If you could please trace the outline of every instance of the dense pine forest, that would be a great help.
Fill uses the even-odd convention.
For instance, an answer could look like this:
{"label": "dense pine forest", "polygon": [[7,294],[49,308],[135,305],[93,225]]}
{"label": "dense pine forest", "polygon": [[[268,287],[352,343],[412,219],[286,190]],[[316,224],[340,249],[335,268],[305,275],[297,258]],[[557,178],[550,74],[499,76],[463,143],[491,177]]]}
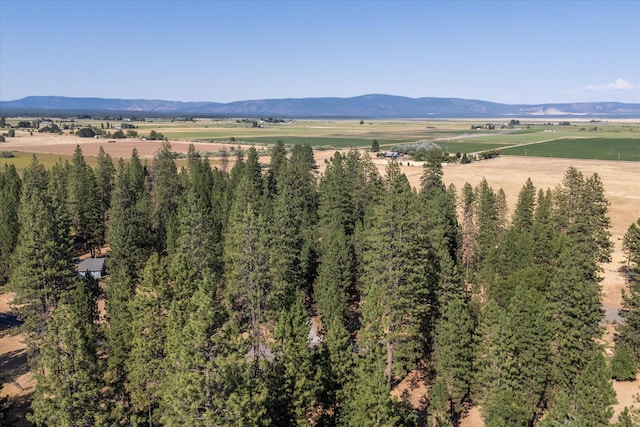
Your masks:
{"label": "dense pine forest", "polygon": [[[486,426],[608,426],[616,399],[610,379],[634,379],[640,358],[640,219],[630,227],[624,239],[629,287],[624,298],[614,357],[605,357],[602,346],[601,267],[611,256],[608,209],[601,180],[570,167],[556,189],[537,189],[531,180],[524,182],[514,211],[509,213],[504,192],[483,182],[458,189],[444,184],[440,152],[432,149],[425,164],[419,190],[412,187],[397,163],[390,161],[383,176],[361,151],[336,152],[320,175],[310,145],[294,145],[288,152],[281,142],[273,147],[268,165],[260,163],[256,149],[238,150],[230,171],[216,168],[192,149],[180,169],[167,141],[152,161],[143,162],[134,150],[130,159],[115,161],[101,150],[96,167],[91,169],[78,146],[71,162],[59,163],[47,171],[35,156],[21,178],[10,165],[0,172],[0,285],[18,294],[14,302],[28,346],[29,367],[37,381],[29,418],[36,426],[458,426],[471,406],[479,404]],[[100,282],[77,275],[75,260],[85,254],[106,256],[107,278]],[[639,415],[627,410],[620,417],[620,427],[637,426]],[[423,384],[423,388],[398,387],[409,379]],[[97,300],[107,301],[104,313],[98,310]]]}

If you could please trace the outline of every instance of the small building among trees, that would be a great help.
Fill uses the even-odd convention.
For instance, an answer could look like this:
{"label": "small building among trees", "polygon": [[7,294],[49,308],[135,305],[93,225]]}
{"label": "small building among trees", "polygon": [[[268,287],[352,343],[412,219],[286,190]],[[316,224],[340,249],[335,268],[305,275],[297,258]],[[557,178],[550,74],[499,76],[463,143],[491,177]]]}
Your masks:
{"label": "small building among trees", "polygon": [[102,278],[105,274],[105,258],[88,258],[81,260],[77,265],[77,269],[78,273],[81,277],[85,277],[88,272],[94,279],[98,279]]}

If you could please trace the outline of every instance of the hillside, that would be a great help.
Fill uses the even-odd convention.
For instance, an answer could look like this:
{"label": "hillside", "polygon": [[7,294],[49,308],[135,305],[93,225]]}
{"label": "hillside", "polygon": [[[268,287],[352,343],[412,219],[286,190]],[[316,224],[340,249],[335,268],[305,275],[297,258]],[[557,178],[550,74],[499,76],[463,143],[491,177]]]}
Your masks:
{"label": "hillside", "polygon": [[51,114],[55,112],[102,112],[141,113],[165,115],[228,116],[331,117],[374,118],[443,118],[538,117],[556,117],[635,118],[640,117],[640,104],[605,102],[525,105],[504,104],[485,101],[454,98],[435,98],[431,97],[415,98],[375,94],[346,98],[327,97],[319,98],[247,100],[227,103],[166,101],[162,100],[86,98],[51,96],[33,96],[11,101],[0,101],[0,112],[5,115],[28,114]]}

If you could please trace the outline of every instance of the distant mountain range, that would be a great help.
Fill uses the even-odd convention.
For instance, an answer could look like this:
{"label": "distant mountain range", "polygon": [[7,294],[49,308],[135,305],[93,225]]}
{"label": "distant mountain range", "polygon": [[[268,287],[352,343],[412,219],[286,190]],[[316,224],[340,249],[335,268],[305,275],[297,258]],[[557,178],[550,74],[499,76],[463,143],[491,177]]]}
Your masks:
{"label": "distant mountain range", "polygon": [[185,116],[262,117],[355,118],[441,118],[544,117],[628,118],[640,118],[640,103],[597,102],[541,104],[534,105],[497,103],[479,100],[428,97],[416,98],[376,94],[346,98],[327,97],[321,98],[275,99],[238,101],[229,103],[166,101],[162,100],[86,98],[50,96],[33,96],[11,101],[0,101],[0,113],[7,115],[32,114],[52,115],[56,113],[74,114],[79,113],[117,113],[133,115]]}

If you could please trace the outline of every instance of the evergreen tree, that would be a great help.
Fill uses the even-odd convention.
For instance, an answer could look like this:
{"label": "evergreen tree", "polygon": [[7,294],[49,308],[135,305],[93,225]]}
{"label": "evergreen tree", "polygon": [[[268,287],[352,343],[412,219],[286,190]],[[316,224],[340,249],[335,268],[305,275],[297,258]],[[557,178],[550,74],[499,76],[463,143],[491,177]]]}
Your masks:
{"label": "evergreen tree", "polygon": [[636,377],[637,371],[633,353],[626,345],[622,344],[616,346],[614,355],[611,359],[611,378],[620,381],[634,381]]}
{"label": "evergreen tree", "polygon": [[325,409],[324,413],[328,424],[333,424],[342,417],[342,409],[349,396],[349,387],[353,380],[354,363],[355,363],[353,347],[347,329],[339,319],[335,319],[324,324],[325,332],[321,349],[324,364],[322,365],[323,397]]}
{"label": "evergreen tree", "polygon": [[78,144],[74,153],[67,180],[68,185],[67,198],[68,210],[77,241],[83,244],[84,249],[90,250],[91,254],[95,256],[95,250],[102,240],[104,223],[101,220],[100,212],[101,206],[94,173],[92,169],[86,163],[79,145]]}
{"label": "evergreen tree", "polygon": [[190,263],[192,268],[201,275],[217,274],[219,278],[222,274],[222,249],[221,224],[214,215],[212,211],[210,198],[198,193],[196,187],[191,187],[187,191],[178,208],[178,236],[175,244],[177,253],[182,254]]}
{"label": "evergreen tree", "polygon": [[[637,408],[632,408],[631,410],[627,407],[625,407],[618,417],[618,423],[615,424],[616,427],[634,427],[640,424],[640,410]],[[638,401],[638,397],[636,395],[636,401]]]}
{"label": "evergreen tree", "polygon": [[495,391],[490,396],[486,405],[482,409],[486,427],[529,426],[529,414],[523,406],[523,401],[527,398],[524,393],[514,390],[508,384],[503,384]]}
{"label": "evergreen tree", "polygon": [[177,229],[177,213],[178,197],[182,191],[179,181],[173,152],[171,150],[171,144],[164,140],[153,162],[152,171],[150,175],[152,200],[152,212],[153,226],[157,250],[162,254],[176,239]]}
{"label": "evergreen tree", "polygon": [[105,152],[101,145],[97,157],[97,164],[94,171],[95,176],[97,196],[99,201],[100,211],[100,217],[103,227],[104,234],[100,237],[104,239],[106,235],[106,225],[108,217],[108,213],[111,203],[111,195],[114,183],[114,179],[116,171],[113,161],[110,155]]}
{"label": "evergreen tree", "polygon": [[442,160],[443,154],[440,149],[430,149],[427,153],[426,159],[423,166],[423,173],[420,182],[422,195],[427,199],[432,199],[444,192],[445,186],[442,180],[443,173],[442,166]]}
{"label": "evergreen tree", "polygon": [[570,392],[574,391],[578,374],[584,370],[589,362],[588,357],[596,351],[597,347],[594,339],[599,338],[602,332],[598,324],[604,316],[600,305],[600,289],[597,282],[585,279],[582,269],[576,262],[579,258],[577,246],[567,244],[560,255],[558,268],[551,282],[549,292],[553,325],[552,359],[553,363],[553,374],[554,382]]}
{"label": "evergreen tree", "polygon": [[126,362],[128,382],[126,386],[130,396],[132,409],[137,415],[132,418],[132,423],[140,425],[144,424],[153,425],[159,422],[158,409],[164,374],[164,362],[166,314],[168,310],[170,302],[168,287],[168,272],[163,260],[155,253],[149,259],[146,265],[143,278],[136,288],[135,295],[129,303],[129,309],[131,313],[131,332],[132,339],[129,357]]}
{"label": "evergreen tree", "polygon": [[628,348],[633,355],[636,367],[640,366],[640,219],[629,227],[623,239],[623,249],[626,253],[629,285],[628,289],[622,291],[622,307],[619,312],[624,321],[617,325],[615,338],[616,346],[624,346]]}
{"label": "evergreen tree", "polygon": [[68,220],[64,211],[64,206],[59,198],[54,198],[55,180],[51,180],[52,186],[49,185],[49,175],[34,155],[32,161],[25,170],[18,219],[20,227],[18,242],[12,257],[12,275],[9,283],[18,295],[14,301],[20,316],[24,321],[23,330],[29,335],[28,344],[32,357],[37,349],[39,339],[62,295],[72,284],[75,275],[72,254],[72,248],[69,236]]}
{"label": "evergreen tree", "polygon": [[578,248],[576,261],[579,262],[585,276],[588,280],[599,280],[598,272],[602,271],[601,263],[610,261],[611,247],[609,227],[610,221],[607,215],[608,203],[604,196],[604,189],[599,176],[595,174],[585,180],[582,174],[574,168],[568,168],[562,186],[556,192],[556,226],[571,240],[571,244]]}
{"label": "evergreen tree", "polygon": [[134,148],[130,162],[126,165],[121,159],[115,180],[110,209],[107,236],[110,248],[109,259],[109,269],[113,272],[119,269],[123,270],[123,275],[136,281],[142,271],[148,257],[151,252],[152,241],[151,234],[149,197],[145,185],[145,177],[146,173]]}
{"label": "evergreen tree", "polygon": [[[344,166],[347,177],[347,187],[352,196],[353,212],[350,223],[355,225],[363,221],[365,216],[365,212],[372,204],[380,199],[384,189],[384,185],[383,180],[376,166],[368,155],[362,153],[358,150],[352,147],[344,158]],[[348,235],[352,234],[352,230],[346,230]]]}
{"label": "evergreen tree", "polygon": [[291,160],[280,170],[278,185],[278,193],[273,203],[273,212],[270,230],[271,238],[271,245],[269,265],[273,284],[271,299],[272,306],[285,307],[292,303],[292,298],[296,290],[300,289],[308,292],[315,272],[315,253],[313,228],[317,221],[317,195],[315,187],[315,161],[309,163],[304,146],[296,146],[292,151]]}
{"label": "evergreen tree", "polygon": [[472,186],[467,181],[463,188],[462,205],[463,211],[462,234],[462,242],[461,253],[462,261],[465,271],[465,279],[469,280],[470,269],[474,264],[477,257],[477,235],[478,231],[475,218],[476,217],[475,196]]}
{"label": "evergreen tree", "polygon": [[352,256],[350,246],[341,224],[337,220],[323,238],[321,255],[317,278],[314,288],[314,297],[316,304],[316,310],[320,314],[323,325],[328,325],[335,321],[344,324],[347,318],[347,313],[352,284],[351,260]]}
{"label": "evergreen tree", "polygon": [[436,325],[433,360],[436,373],[441,381],[448,410],[447,418],[455,425],[459,423],[462,413],[469,402],[472,377],[473,345],[474,325],[466,303],[461,297],[453,296],[444,304],[442,316]]}
{"label": "evergreen tree", "polygon": [[11,275],[10,270],[11,256],[16,246],[20,228],[19,226],[18,215],[22,183],[14,165],[6,166],[0,173],[0,198],[3,202],[0,205],[0,286],[7,283]]}
{"label": "evergreen tree", "polygon": [[319,205],[318,209],[320,234],[324,235],[334,222],[340,224],[343,228],[345,233],[349,234],[353,232],[354,226],[355,209],[353,195],[353,190],[347,177],[346,164],[346,160],[340,152],[336,152],[330,159],[319,185]]}
{"label": "evergreen tree", "polygon": [[534,221],[536,194],[535,188],[530,178],[528,178],[527,181],[521,190],[519,194],[512,221],[512,227],[517,230],[521,231],[525,231],[529,230],[533,227]]}
{"label": "evergreen tree", "polygon": [[277,193],[278,180],[281,170],[287,162],[286,153],[283,141],[279,139],[273,147],[271,153],[271,157],[268,169],[267,177],[266,177],[269,195],[272,199]]}
{"label": "evergreen tree", "polygon": [[500,224],[500,214],[498,204],[497,197],[493,189],[489,186],[487,181],[483,178],[480,183],[475,189],[474,197],[476,205],[477,235],[476,239],[477,243],[477,255],[481,266],[484,261],[488,257],[496,239],[499,234]]}
{"label": "evergreen tree", "polygon": [[398,165],[394,162],[388,166],[385,181],[386,191],[383,202],[373,210],[364,234],[365,251],[363,255],[365,288],[362,312],[362,347],[371,347],[382,341],[386,349],[386,379],[390,385],[394,375],[402,375],[412,368],[425,346],[428,337],[424,328],[429,316],[429,296],[433,292],[434,268],[429,257],[429,246],[419,225],[416,196],[410,187],[405,175],[401,173]]}
{"label": "evergreen tree", "polygon": [[245,357],[245,347],[239,337],[239,332],[232,323],[226,322],[227,314],[221,303],[217,288],[210,283],[196,279],[197,289],[188,300],[173,299],[167,322],[166,361],[161,403],[162,421],[167,425],[206,426],[229,425],[268,425],[269,421],[266,408],[267,390],[261,377],[255,375],[252,365]]}
{"label": "evergreen tree", "polygon": [[123,422],[128,419],[130,406],[129,397],[126,389],[127,371],[127,364],[133,339],[131,327],[132,317],[129,305],[135,294],[135,290],[152,247],[150,219],[149,198],[145,186],[145,172],[134,149],[129,164],[120,161],[112,195],[108,226],[107,242],[110,247],[108,266],[110,273],[106,288],[106,308],[109,325],[107,332],[108,361],[107,378],[110,389],[110,402],[113,406],[111,418],[115,422]]}
{"label": "evergreen tree", "polygon": [[270,291],[271,285],[269,278],[266,226],[263,217],[259,213],[251,195],[256,189],[249,180],[249,176],[245,176],[239,185],[238,193],[231,210],[229,222],[225,235],[224,263],[225,267],[226,299],[230,304],[233,315],[232,319],[242,332],[248,332],[253,354],[263,353],[264,339],[261,329],[261,325],[266,319],[267,312],[266,301]]}
{"label": "evergreen tree", "polygon": [[541,189],[538,193],[537,208],[535,212],[534,223],[532,230],[532,262],[536,265],[550,270],[558,255],[558,249],[556,243],[558,236],[554,229],[552,207],[553,203],[551,189],[544,192]]}
{"label": "evergreen tree", "polygon": [[454,427],[454,424],[450,418],[449,412],[449,400],[444,382],[444,380],[440,378],[429,388],[429,400],[427,410],[427,417],[428,421],[427,425],[431,427]]}
{"label": "evergreen tree", "polygon": [[504,328],[505,336],[505,352],[507,356],[502,368],[505,383],[517,398],[516,402],[512,402],[513,406],[517,403],[524,416],[527,426],[533,426],[541,416],[549,396],[551,363],[550,358],[551,331],[552,329],[548,302],[542,293],[526,284],[521,284],[517,288],[509,306]]}
{"label": "evergreen tree", "polygon": [[[42,342],[42,369],[36,371],[36,389],[32,403],[33,413],[29,419],[37,425],[86,426],[97,423],[101,388],[101,376],[95,344],[95,335],[93,319],[84,317],[83,312],[95,311],[95,300],[88,295],[79,278],[76,291],[68,294],[68,299],[62,302],[54,310]],[[93,308],[87,307],[89,303]]]}
{"label": "evergreen tree", "polygon": [[319,377],[320,373],[315,365],[314,352],[309,346],[308,338],[310,326],[310,322],[302,301],[303,296],[300,292],[296,292],[294,301],[289,308],[282,311],[274,331],[277,344],[276,351],[277,357],[275,363],[282,365],[283,377],[282,395],[279,397],[286,412],[287,416],[286,424],[302,426],[307,425],[307,421],[318,403],[318,398],[320,383]]}
{"label": "evergreen tree", "polygon": [[447,190],[442,180],[442,168],[441,164],[442,152],[438,150],[430,150],[421,180],[421,194],[424,205],[424,218],[426,230],[438,260],[438,269],[440,276],[440,288],[437,296],[442,298],[444,294],[461,293],[461,282],[456,261],[458,257],[458,248],[460,241],[460,231],[457,219],[456,208],[456,191],[453,185]]}
{"label": "evergreen tree", "polygon": [[354,373],[354,380],[348,388],[347,398],[343,404],[341,416],[338,421],[339,425],[350,426],[401,426],[401,419],[396,406],[390,397],[391,388],[387,380],[385,357],[385,346],[377,344],[369,348],[360,350],[360,355],[356,363]]}
{"label": "evergreen tree", "polygon": [[584,368],[579,374],[576,379],[575,391],[567,396],[568,405],[561,404],[559,408],[555,408],[550,412],[551,418],[565,423],[569,422],[577,426],[596,427],[609,425],[609,420],[613,414],[612,405],[616,403],[615,392],[609,380],[609,372],[602,352],[598,349],[586,355],[588,361]]}
{"label": "evergreen tree", "polygon": [[482,308],[478,317],[478,322],[474,361],[475,377],[472,386],[472,393],[474,400],[482,405],[487,405],[491,401],[490,392],[498,390],[500,385],[504,382],[504,372],[502,368],[507,359],[506,332],[503,327],[507,324],[505,310],[497,305],[495,301],[490,299]]}

